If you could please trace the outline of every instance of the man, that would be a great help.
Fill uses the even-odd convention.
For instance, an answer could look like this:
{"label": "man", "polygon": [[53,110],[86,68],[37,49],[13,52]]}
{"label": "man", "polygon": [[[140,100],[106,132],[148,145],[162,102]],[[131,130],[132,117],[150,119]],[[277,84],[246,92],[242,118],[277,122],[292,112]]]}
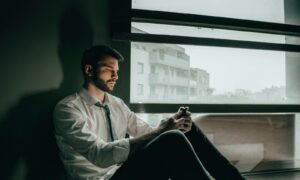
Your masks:
{"label": "man", "polygon": [[[54,111],[54,117],[55,133],[60,151],[62,160],[71,179],[132,180],[192,180],[209,179],[206,170],[216,179],[226,179],[230,180],[239,179],[244,179],[240,174],[215,148],[208,140],[198,127],[191,121],[190,112],[185,112],[181,109],[172,117],[162,120],[157,128],[152,128],[147,124],[136,116],[125,104],[122,100],[110,94],[114,87],[118,79],[118,62],[123,60],[122,55],[112,48],[105,46],[94,46],[86,51],[82,58],[82,70],[84,77],[84,86],[80,91],[65,98],[58,103]],[[124,138],[127,133],[133,138]]]}

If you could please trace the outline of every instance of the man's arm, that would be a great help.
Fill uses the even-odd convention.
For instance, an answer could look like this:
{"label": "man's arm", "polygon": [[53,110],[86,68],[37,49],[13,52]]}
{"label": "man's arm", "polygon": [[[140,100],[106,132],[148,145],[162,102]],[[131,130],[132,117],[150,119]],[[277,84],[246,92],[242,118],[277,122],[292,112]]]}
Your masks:
{"label": "man's arm", "polygon": [[156,128],[155,130],[147,134],[143,135],[139,137],[129,139],[130,148],[129,155],[129,156],[133,154],[135,152],[140,148],[144,146],[153,139],[158,136],[161,132],[159,132]]}
{"label": "man's arm", "polygon": [[165,120],[162,120],[158,127],[151,132],[147,134],[134,138],[133,138],[129,140],[130,148],[129,156],[135,152],[140,148],[144,146],[153,139],[162,133],[166,131],[175,129],[180,130],[183,132],[185,132],[189,131],[191,127],[191,122],[190,115],[189,111],[183,118],[182,113],[182,111],[178,111],[174,116]]}
{"label": "man's arm", "polygon": [[75,151],[83,156],[92,163],[98,166],[103,168],[126,161],[129,154],[129,149],[130,147],[128,139],[121,139],[111,142],[106,142],[104,141],[89,129],[86,119],[81,112],[77,108],[72,106],[73,105],[58,104],[54,111],[54,119],[55,133],[61,152],[68,155],[74,151]]}

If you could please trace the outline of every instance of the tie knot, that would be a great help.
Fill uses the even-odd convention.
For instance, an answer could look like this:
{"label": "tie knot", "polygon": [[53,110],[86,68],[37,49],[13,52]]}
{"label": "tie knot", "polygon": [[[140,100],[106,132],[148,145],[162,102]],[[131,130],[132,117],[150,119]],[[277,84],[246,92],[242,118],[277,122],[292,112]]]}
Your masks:
{"label": "tie knot", "polygon": [[109,108],[107,104],[104,105],[99,102],[98,101],[95,105],[99,107],[104,109],[107,113],[111,113],[110,112]]}

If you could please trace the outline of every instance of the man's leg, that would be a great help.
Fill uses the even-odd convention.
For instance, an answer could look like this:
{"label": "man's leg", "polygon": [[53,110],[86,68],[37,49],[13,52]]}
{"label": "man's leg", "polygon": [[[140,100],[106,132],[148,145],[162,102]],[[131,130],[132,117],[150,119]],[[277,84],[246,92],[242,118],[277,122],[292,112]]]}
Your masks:
{"label": "man's leg", "polygon": [[207,138],[197,125],[193,122],[192,128],[190,132],[185,133],[186,137],[188,138],[192,145],[196,153],[203,165],[214,178],[219,179],[241,180],[244,179],[235,167],[223,156]]}
{"label": "man's leg", "polygon": [[135,180],[167,180],[170,178],[173,180],[207,180],[209,179],[200,162],[191,145],[188,140],[183,133],[177,130],[171,130],[173,131],[168,131],[162,134],[150,142],[145,147],[134,154],[120,167],[114,175],[111,180],[122,180],[126,179]]}

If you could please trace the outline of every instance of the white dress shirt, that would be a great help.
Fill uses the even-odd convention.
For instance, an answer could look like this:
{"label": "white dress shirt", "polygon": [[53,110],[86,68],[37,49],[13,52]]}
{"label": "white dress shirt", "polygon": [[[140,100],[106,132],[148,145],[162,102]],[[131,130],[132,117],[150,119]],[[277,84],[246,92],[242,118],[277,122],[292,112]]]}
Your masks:
{"label": "white dress shirt", "polygon": [[129,139],[125,139],[125,134],[127,133],[134,137],[145,134],[154,130],[149,125],[137,117],[126,105],[121,99],[107,93],[105,95],[105,100],[104,104],[108,105],[111,113],[112,127],[117,138],[118,139],[112,142],[108,142],[109,138],[109,133],[107,124],[107,120],[104,109],[95,105],[98,101],[96,98],[89,95],[86,89],[82,89],[80,92],[70,95],[59,102],[56,106],[54,112],[54,119],[55,133],[62,160],[65,167],[72,179],[82,179],[86,180],[93,179],[106,180],[110,178],[120,166],[123,162],[127,160],[129,153]]}

